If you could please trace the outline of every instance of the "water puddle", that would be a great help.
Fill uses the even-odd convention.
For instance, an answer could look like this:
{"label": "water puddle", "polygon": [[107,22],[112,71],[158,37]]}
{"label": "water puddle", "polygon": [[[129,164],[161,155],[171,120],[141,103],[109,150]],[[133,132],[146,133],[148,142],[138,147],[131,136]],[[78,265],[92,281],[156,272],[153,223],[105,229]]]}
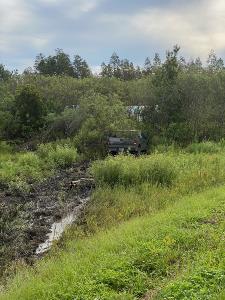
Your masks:
{"label": "water puddle", "polygon": [[81,204],[79,205],[71,212],[64,218],[57,222],[53,223],[49,234],[45,235],[48,237],[44,243],[40,244],[36,250],[36,254],[39,255],[44,253],[48,251],[51,247],[54,241],[59,240],[66,228],[67,228],[78,218],[79,214],[86,204],[90,199],[90,197],[86,197],[88,198],[81,199]]}

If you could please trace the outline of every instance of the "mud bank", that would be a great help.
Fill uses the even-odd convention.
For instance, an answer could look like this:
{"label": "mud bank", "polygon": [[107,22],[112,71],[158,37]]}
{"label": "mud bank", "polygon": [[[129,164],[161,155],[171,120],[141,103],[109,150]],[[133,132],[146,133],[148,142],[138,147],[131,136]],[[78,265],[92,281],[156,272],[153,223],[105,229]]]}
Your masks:
{"label": "mud bank", "polygon": [[94,187],[94,183],[87,171],[89,163],[75,164],[71,167],[65,170],[61,170],[52,177],[47,179],[43,182],[38,184],[31,184],[29,193],[7,191],[4,187],[0,187],[0,277],[12,262],[24,260],[27,263],[32,263],[37,257],[38,253],[42,254],[43,251],[37,251],[38,247],[49,239],[49,234],[51,237],[52,226],[60,222],[69,216],[74,219],[69,221],[71,222],[80,214],[90,196],[91,192]]}

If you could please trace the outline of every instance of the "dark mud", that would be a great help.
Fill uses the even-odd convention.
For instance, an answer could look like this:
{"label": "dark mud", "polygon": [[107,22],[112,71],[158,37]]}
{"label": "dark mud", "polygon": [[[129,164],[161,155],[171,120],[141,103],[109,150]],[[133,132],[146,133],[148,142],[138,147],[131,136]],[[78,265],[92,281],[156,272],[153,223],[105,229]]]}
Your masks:
{"label": "dark mud", "polygon": [[26,193],[19,191],[9,191],[4,186],[0,187],[0,276],[2,276],[12,263],[16,261],[24,261],[31,264],[37,257],[36,251],[39,245],[46,241],[47,235],[50,231],[53,223],[62,219],[70,213],[74,211],[78,211],[83,208],[82,202],[89,197],[94,186],[93,180],[88,174],[88,163],[76,164],[65,170],[61,170],[54,176],[45,180],[41,183],[30,183],[30,191]]}

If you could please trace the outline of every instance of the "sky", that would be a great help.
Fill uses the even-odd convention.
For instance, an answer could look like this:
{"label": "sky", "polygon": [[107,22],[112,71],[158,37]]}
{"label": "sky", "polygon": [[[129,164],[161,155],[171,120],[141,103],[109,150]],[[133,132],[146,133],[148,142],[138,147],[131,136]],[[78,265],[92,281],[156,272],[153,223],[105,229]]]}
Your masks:
{"label": "sky", "polygon": [[25,68],[33,66],[36,55],[40,53],[47,55],[54,54],[54,49],[61,48],[72,57],[77,54],[86,59],[93,70],[98,70],[103,61],[107,62],[114,51],[122,58],[128,58],[136,64],[143,65],[144,61],[148,55],[151,59],[157,51],[163,58],[166,50],[170,49],[177,43],[181,48],[181,55],[188,59],[199,57],[205,61],[210,50],[214,49],[218,56],[225,58],[225,0],[219,0],[97,0],[0,0],[0,62],[10,69],[18,69],[21,73]]}

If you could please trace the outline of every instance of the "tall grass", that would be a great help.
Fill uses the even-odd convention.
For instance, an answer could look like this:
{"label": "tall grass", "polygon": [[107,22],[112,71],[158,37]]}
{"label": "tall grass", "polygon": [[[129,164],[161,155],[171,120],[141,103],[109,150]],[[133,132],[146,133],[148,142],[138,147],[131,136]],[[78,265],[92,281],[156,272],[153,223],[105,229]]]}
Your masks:
{"label": "tall grass", "polygon": [[76,161],[78,156],[77,151],[74,147],[70,147],[72,146],[66,144],[64,145],[43,144],[41,145],[40,145],[37,151],[37,154],[41,159],[54,167],[65,167],[70,165],[75,161]]}
{"label": "tall grass", "polygon": [[183,152],[169,152],[165,154],[159,153],[148,156],[137,158],[130,156],[119,156],[114,158],[110,157],[103,161],[99,161],[94,163],[91,170],[97,184],[97,188],[92,197],[92,201],[88,205],[82,220],[82,225],[85,232],[96,232],[101,228],[107,228],[136,216],[148,214],[153,214],[157,211],[174,202],[184,195],[200,191],[213,186],[225,183],[225,155],[223,152],[211,154],[199,153],[201,154],[190,154]]}
{"label": "tall grass", "polygon": [[205,141],[207,142],[196,143],[190,144],[186,149],[187,152],[192,153],[207,153],[211,154],[213,153],[217,153],[221,151],[223,147],[220,147],[223,145],[223,141],[219,144],[220,143],[216,143],[209,141]]}
{"label": "tall grass", "polygon": [[119,185],[129,186],[132,185],[137,185],[143,183],[148,182],[152,184],[166,186],[170,186],[173,182],[176,177],[176,171],[173,164],[171,160],[164,156],[160,155],[155,155],[138,158],[135,159],[133,156],[125,156],[121,155],[115,158],[109,157],[104,161],[96,162],[92,165],[92,173],[98,184],[107,184],[112,187]]}
{"label": "tall grass", "polygon": [[29,182],[39,181],[52,174],[56,168],[62,167],[66,167],[70,165],[77,160],[78,157],[76,149],[70,146],[66,145],[59,145],[47,144],[45,145],[40,145],[37,151],[35,152],[11,153],[3,152],[0,157],[0,182],[7,185],[11,188],[23,189],[27,190]]}

